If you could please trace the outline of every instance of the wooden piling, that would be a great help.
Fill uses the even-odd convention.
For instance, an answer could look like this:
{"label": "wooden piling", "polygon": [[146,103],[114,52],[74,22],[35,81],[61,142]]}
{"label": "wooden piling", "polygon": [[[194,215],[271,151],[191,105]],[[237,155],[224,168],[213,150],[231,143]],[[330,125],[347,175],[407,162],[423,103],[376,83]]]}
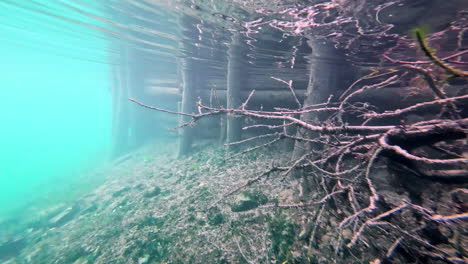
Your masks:
{"label": "wooden piling", "polygon": [[[323,40],[309,40],[308,43],[312,50],[312,52],[308,59],[310,64],[309,67],[309,82],[304,100],[303,107],[326,102],[331,95],[334,95],[333,98],[337,98],[337,94],[340,90],[344,90],[353,80],[353,68],[346,60],[344,53],[334,47],[334,45]],[[296,141],[292,157],[294,161],[315,147],[308,143]],[[301,115],[301,120],[308,122],[318,122],[325,121],[329,117],[327,113],[310,112]],[[316,137],[312,133],[303,129],[298,129],[298,136],[309,138]]]}
{"label": "wooden piling", "polygon": [[[195,75],[193,67],[193,63],[192,58],[186,58],[180,59],[180,63],[182,78],[183,86],[181,106],[181,111],[184,113],[193,113],[195,109],[196,103],[196,84]],[[181,129],[179,141],[178,157],[182,157],[190,153],[192,143],[193,139],[193,130],[190,126],[186,126]],[[191,118],[187,116],[182,116],[180,120],[181,124],[189,122]]]}
{"label": "wooden piling", "polygon": [[[232,40],[229,47],[228,52],[228,61],[227,84],[227,92],[226,94],[227,108],[230,109],[238,108],[241,104],[240,98],[241,96],[241,88],[243,81],[244,76],[242,71],[241,52],[242,45],[240,33],[233,33]],[[242,119],[233,115],[227,115],[227,130],[226,139],[227,143],[230,143],[238,141],[241,139],[241,133]]]}

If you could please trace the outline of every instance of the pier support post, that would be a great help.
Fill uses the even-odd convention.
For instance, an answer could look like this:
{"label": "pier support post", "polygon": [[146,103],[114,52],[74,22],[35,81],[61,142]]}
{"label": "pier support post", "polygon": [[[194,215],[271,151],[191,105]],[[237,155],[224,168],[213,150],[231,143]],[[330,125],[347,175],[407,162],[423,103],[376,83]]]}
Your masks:
{"label": "pier support post", "polygon": [[[308,58],[310,62],[309,81],[303,107],[326,102],[331,95],[336,99],[339,92],[346,89],[353,80],[353,67],[346,61],[344,53],[336,49],[332,44],[322,40],[309,40],[308,42],[312,50],[311,54]],[[293,149],[292,159],[297,160],[307,153],[309,153],[313,150],[320,154],[321,148],[316,144],[306,142],[296,141]],[[303,177],[303,171],[296,171],[293,176],[300,179],[301,185],[301,197],[307,197],[316,187],[312,177]],[[326,120],[330,115],[326,113],[309,112],[301,115],[300,119],[312,124],[318,124]],[[299,128],[297,132],[297,136],[312,139],[318,136],[318,134]]]}
{"label": "pier support post", "polygon": [[[351,65],[346,61],[344,53],[337,49],[330,43],[324,40],[309,40],[308,43],[312,50],[312,52],[308,59],[310,63],[309,81],[303,105],[305,107],[312,105],[326,102],[331,94],[335,99],[338,91],[346,89],[348,85],[352,82],[353,76],[353,70]],[[296,141],[292,158],[297,160],[307,152],[315,148],[312,144]],[[300,119],[310,123],[315,123],[325,121],[329,115],[325,113],[319,114],[315,112],[310,112],[301,115]],[[298,129],[298,136],[312,138],[316,136],[312,133],[303,129]]]}
{"label": "pier support post", "polygon": [[[226,94],[227,108],[230,109],[238,108],[241,104],[241,87],[244,82],[244,78],[242,70],[241,53],[242,45],[240,33],[233,33],[232,40],[228,50],[228,61],[227,84],[227,92]],[[241,133],[242,119],[233,115],[227,115],[227,130],[226,139],[227,143],[230,143],[238,141],[241,139]]]}
{"label": "pier support post", "polygon": [[[180,59],[180,64],[182,76],[183,84],[182,98],[181,107],[181,112],[186,113],[193,113],[195,109],[196,101],[196,84],[195,75],[193,67],[193,62],[191,58]],[[193,130],[190,126],[186,126],[181,129],[179,140],[178,158],[184,156],[190,153],[192,143],[193,139]],[[191,118],[187,116],[182,116],[180,120],[181,124],[189,122]]]}

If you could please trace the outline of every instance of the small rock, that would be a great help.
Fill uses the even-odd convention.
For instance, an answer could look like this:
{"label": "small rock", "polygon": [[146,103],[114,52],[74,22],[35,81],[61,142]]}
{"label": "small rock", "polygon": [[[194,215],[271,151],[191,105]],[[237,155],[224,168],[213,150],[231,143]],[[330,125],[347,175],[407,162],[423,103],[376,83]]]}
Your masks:
{"label": "small rock", "polygon": [[156,196],[160,194],[161,192],[161,188],[157,186],[155,187],[150,191],[145,193],[144,196],[144,197],[148,198]]}
{"label": "small rock", "polygon": [[145,185],[143,184],[139,184],[134,187],[134,188],[138,190],[140,190],[144,189]]}
{"label": "small rock", "polygon": [[383,199],[389,206],[394,207],[398,206],[405,202],[406,201],[410,200],[408,194],[404,193],[403,194],[399,194],[393,191],[381,190],[379,193]]}
{"label": "small rock", "polygon": [[351,238],[353,235],[352,231],[349,229],[344,229],[342,232],[342,236],[344,239],[351,240]]}
{"label": "small rock", "polygon": [[327,234],[325,234],[325,235],[321,237],[321,242],[322,246],[324,246],[330,244],[331,239],[332,240],[331,236],[330,236]]}
{"label": "small rock", "polygon": [[132,188],[128,187],[127,187],[120,189],[120,190],[113,193],[112,196],[113,197],[118,197],[122,195],[126,192],[130,190]]}
{"label": "small rock", "polygon": [[82,257],[78,258],[75,262],[74,260],[73,264],[87,264],[90,262],[85,258]]}
{"label": "small rock", "polygon": [[208,223],[213,226],[219,225],[222,224],[225,220],[225,218],[218,207],[214,207],[209,210],[208,211],[207,215]]}
{"label": "small rock", "polygon": [[93,204],[91,205],[82,211],[82,215],[95,212],[98,208],[98,205],[97,204]]}
{"label": "small rock", "polygon": [[79,206],[78,205],[74,205],[74,206],[69,207],[55,216],[51,219],[50,218],[49,223],[50,227],[58,227],[62,226],[76,217],[80,210]]}
{"label": "small rock", "polygon": [[138,260],[138,264],[144,264],[148,263],[150,256],[148,254],[144,255],[145,256],[139,258]]}
{"label": "small rock", "polygon": [[281,191],[278,196],[278,199],[280,203],[286,203],[284,204],[290,203],[294,203],[294,195],[293,190],[287,189],[282,191]]}
{"label": "small rock", "polygon": [[241,200],[240,202],[236,204],[231,206],[231,211],[234,212],[241,212],[251,210],[257,208],[259,205],[259,203],[255,201],[249,200]]}

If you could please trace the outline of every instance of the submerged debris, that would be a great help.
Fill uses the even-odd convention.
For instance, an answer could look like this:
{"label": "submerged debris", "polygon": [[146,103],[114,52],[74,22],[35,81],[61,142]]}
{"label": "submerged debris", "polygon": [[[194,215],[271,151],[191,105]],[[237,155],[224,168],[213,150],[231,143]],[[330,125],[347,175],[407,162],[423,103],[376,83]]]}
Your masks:
{"label": "submerged debris", "polygon": [[[146,264],[167,263],[298,263],[369,263],[380,256],[382,248],[389,249],[386,259],[393,259],[394,263],[404,263],[405,259],[392,252],[409,250],[414,242],[423,248],[430,246],[412,234],[404,232],[399,226],[416,229],[419,236],[429,240],[445,257],[462,261],[466,254],[466,231],[463,226],[440,224],[436,214],[419,208],[434,208],[440,215],[454,215],[463,210],[467,202],[464,188],[450,191],[449,185],[421,179],[406,172],[390,172],[382,166],[382,160],[378,161],[372,175],[372,180],[379,193],[379,204],[389,210],[372,214],[368,220],[363,219],[362,225],[348,225],[346,216],[350,214],[346,195],[336,194],[324,202],[301,207],[300,193],[301,185],[293,179],[287,183],[281,180],[281,171],[260,179],[249,185],[244,185],[270,169],[268,160],[282,158],[275,149],[268,154],[252,153],[228,159],[221,166],[218,161],[220,149],[206,149],[192,157],[180,160],[170,157],[166,154],[151,153],[159,161],[150,163],[136,159],[129,160],[130,164],[112,169],[106,182],[99,188],[79,201],[82,208],[88,208],[77,212],[69,206],[56,216],[55,222],[68,221],[59,225],[36,227],[35,231],[25,234],[23,240],[0,246],[3,261],[14,263],[123,263]],[[419,214],[433,213],[434,221],[421,226]],[[364,204],[365,197],[358,196],[357,191],[365,193],[366,185],[355,185],[356,199]],[[132,189],[117,197],[112,194],[127,187]],[[403,176],[408,186],[394,184]],[[135,188],[141,182],[154,187],[149,190],[143,187]],[[296,204],[288,209],[280,209],[285,203]],[[5,255],[5,248],[14,246],[17,250],[8,250],[9,254]],[[419,200],[422,207],[406,202]],[[390,233],[391,229],[401,230],[400,233]],[[159,172],[150,176],[148,170]],[[129,168],[136,173],[127,174]],[[68,218],[73,211],[74,218]]]}

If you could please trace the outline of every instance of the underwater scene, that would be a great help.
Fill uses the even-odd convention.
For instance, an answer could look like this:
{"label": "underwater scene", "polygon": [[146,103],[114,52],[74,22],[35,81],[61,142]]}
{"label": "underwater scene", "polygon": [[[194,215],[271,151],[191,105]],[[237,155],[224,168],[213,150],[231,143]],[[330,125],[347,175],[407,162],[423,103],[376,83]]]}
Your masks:
{"label": "underwater scene", "polygon": [[0,264],[313,264],[460,264],[468,262],[468,0],[0,0],[0,99]]}

